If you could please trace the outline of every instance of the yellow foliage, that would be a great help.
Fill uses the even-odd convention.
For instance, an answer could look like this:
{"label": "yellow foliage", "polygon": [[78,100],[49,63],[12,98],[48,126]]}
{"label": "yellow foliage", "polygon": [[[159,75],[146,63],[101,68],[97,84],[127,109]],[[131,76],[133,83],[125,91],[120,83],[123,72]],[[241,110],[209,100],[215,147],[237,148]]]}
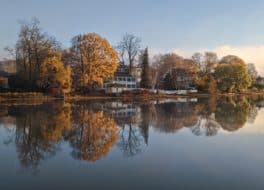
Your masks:
{"label": "yellow foliage", "polygon": [[112,76],[115,72],[118,66],[118,56],[115,50],[111,46],[108,41],[97,34],[93,33],[82,35],[76,37],[75,47],[77,47],[77,51],[79,56],[81,57],[80,60],[81,63],[79,64],[77,70],[79,80],[80,78],[80,83],[83,85],[93,86],[94,84],[101,85],[103,84],[104,80]]}
{"label": "yellow foliage", "polygon": [[67,103],[63,103],[62,105],[58,105],[56,108],[52,108],[54,109],[56,114],[51,116],[47,125],[42,126],[43,130],[44,130],[43,137],[44,137],[46,141],[50,142],[53,141],[57,141],[61,140],[63,132],[71,129],[71,105]]}
{"label": "yellow foliage", "polygon": [[78,128],[75,128],[75,134],[70,140],[77,153],[76,155],[78,159],[91,161],[95,161],[99,159],[108,153],[113,145],[117,142],[118,136],[118,128],[113,118],[106,117],[102,111],[95,112],[90,110],[86,110],[82,109],[78,114],[79,115],[78,120]]}
{"label": "yellow foliage", "polygon": [[61,60],[61,54],[57,52],[51,52],[51,56],[45,59],[44,63],[41,68],[41,84],[44,85],[51,87],[57,87],[61,89],[64,93],[69,93],[71,90],[71,68],[69,67],[65,67],[62,61]]}

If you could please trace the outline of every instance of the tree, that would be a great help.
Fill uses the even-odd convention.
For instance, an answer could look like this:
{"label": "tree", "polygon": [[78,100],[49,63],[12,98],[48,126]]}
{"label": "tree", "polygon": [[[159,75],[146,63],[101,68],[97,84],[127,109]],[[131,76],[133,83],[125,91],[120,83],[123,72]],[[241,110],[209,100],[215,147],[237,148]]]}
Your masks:
{"label": "tree", "polygon": [[240,58],[236,56],[228,55],[230,56],[223,57],[219,64],[216,68],[214,75],[217,82],[218,89],[221,91],[228,92],[242,91],[247,89],[251,84],[251,79],[247,71],[245,62]]}
{"label": "tree", "polygon": [[164,80],[164,86],[163,86],[165,90],[175,90],[175,85],[173,85],[173,78],[170,72],[168,72],[165,76],[163,80]]}
{"label": "tree", "polygon": [[148,53],[148,49],[146,48],[142,56],[142,67],[141,80],[140,84],[141,88],[151,88],[150,74],[149,59]]}
{"label": "tree", "polygon": [[218,63],[218,58],[216,53],[212,52],[205,52],[204,59],[204,71],[206,74],[210,74],[210,73],[214,72],[214,70]]}
{"label": "tree", "polygon": [[194,77],[194,82],[197,87],[198,90],[201,91],[206,91],[208,88],[208,80],[209,80],[208,76],[204,75],[198,75]]}
{"label": "tree", "polygon": [[196,73],[200,70],[199,69],[198,67],[192,59],[184,59],[183,62],[182,68],[192,73]]}
{"label": "tree", "polygon": [[61,60],[61,53],[59,52],[50,52],[50,57],[45,60],[41,67],[40,78],[38,84],[45,89],[55,87],[59,89],[64,93],[69,93],[71,90],[71,69],[68,65],[66,68]]}
{"label": "tree", "polygon": [[123,37],[122,41],[117,45],[117,47],[121,59],[124,63],[126,58],[128,59],[129,67],[130,71],[131,71],[136,58],[140,51],[141,46],[141,42],[140,38],[137,37],[132,34],[125,34]]}
{"label": "tree", "polygon": [[59,48],[58,42],[53,38],[49,36],[40,29],[38,20],[34,18],[31,22],[27,23],[26,22],[21,24],[21,30],[20,28],[19,38],[16,44],[14,52],[16,60],[18,76],[24,83],[23,87],[31,89],[36,88],[36,81],[39,79],[42,65],[43,65],[46,58],[49,57],[50,50],[58,50]]}
{"label": "tree", "polygon": [[161,74],[160,73],[160,68],[162,64],[162,55],[161,54],[155,55],[152,60],[153,60],[151,65],[150,70],[151,82],[152,88],[157,88],[159,83],[159,82],[158,78],[159,79]]}
{"label": "tree", "polygon": [[161,82],[164,78],[166,74],[170,69],[175,68],[180,68],[184,67],[184,62],[183,58],[174,53],[170,53],[168,54],[160,55],[156,56],[152,65],[152,69],[154,70],[152,74],[155,78],[153,78],[155,82],[155,86],[158,88],[162,87],[161,86]]}
{"label": "tree", "polygon": [[215,79],[211,76],[210,75],[208,87],[208,92],[211,94],[215,94],[217,91],[217,83]]}
{"label": "tree", "polygon": [[118,66],[118,57],[116,52],[111,46],[108,41],[97,34],[93,33],[87,33],[89,34],[79,35],[73,38],[71,50],[73,54],[73,59],[76,60],[73,65],[73,69],[78,80],[78,86],[81,87],[87,86],[89,87],[93,87],[96,85],[102,85],[104,80],[108,78],[113,76]]}
{"label": "tree", "polygon": [[198,52],[196,53],[194,53],[192,57],[192,59],[199,69],[200,71],[203,70],[203,54]]}
{"label": "tree", "polygon": [[195,53],[192,57],[192,59],[198,68],[201,73],[205,74],[209,74],[213,72],[215,68],[218,63],[218,58],[216,53],[212,52],[205,52],[204,54],[200,53]]}
{"label": "tree", "polygon": [[208,92],[212,94],[216,93],[217,89],[217,83],[213,76],[211,75],[213,74],[208,74],[200,73],[194,77],[194,84],[197,86],[198,90]]}
{"label": "tree", "polygon": [[255,82],[258,76],[258,73],[254,64],[253,63],[249,63],[248,65],[247,63],[247,69],[248,73],[250,76],[252,80],[252,83],[256,83]]}
{"label": "tree", "polygon": [[[196,73],[198,72],[198,68],[195,64],[193,60],[189,59],[185,59],[182,57],[174,53],[167,53],[169,54],[159,55],[154,56],[154,60],[151,69],[152,74],[151,72],[152,79],[151,77],[152,84],[154,81],[157,88],[161,88],[162,80],[164,85],[165,83],[165,89],[175,89],[176,87],[176,76],[172,74],[167,74],[173,69],[180,69],[185,71],[188,73]],[[173,84],[168,84],[167,82],[170,81],[174,81]]]}

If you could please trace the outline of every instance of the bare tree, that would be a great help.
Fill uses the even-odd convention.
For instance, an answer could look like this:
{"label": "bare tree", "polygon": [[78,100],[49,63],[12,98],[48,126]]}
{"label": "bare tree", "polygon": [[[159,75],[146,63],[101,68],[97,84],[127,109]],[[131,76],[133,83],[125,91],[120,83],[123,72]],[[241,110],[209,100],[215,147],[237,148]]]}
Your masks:
{"label": "bare tree", "polygon": [[43,64],[45,59],[50,56],[50,52],[54,50],[59,50],[60,48],[59,44],[54,38],[49,36],[40,29],[39,25],[39,21],[34,17],[30,22],[21,22],[21,26],[18,40],[14,49],[13,50],[6,48],[16,59],[17,69],[19,75],[21,79],[28,83],[31,89],[35,84],[35,82],[39,79],[41,67]]}
{"label": "bare tree", "polygon": [[123,37],[122,41],[117,45],[117,50],[118,50],[121,61],[123,61],[123,62],[127,59],[129,63],[129,68],[131,72],[132,67],[137,56],[140,52],[141,44],[141,39],[137,37],[132,34],[125,34]]}
{"label": "bare tree", "polygon": [[217,65],[219,61],[216,53],[212,52],[205,52],[204,54],[200,53],[197,53],[193,54],[192,59],[193,61],[202,73],[206,74],[210,74],[214,69]]}
{"label": "bare tree", "polygon": [[213,72],[219,61],[216,53],[212,52],[205,52],[204,59],[204,61],[205,73],[209,74]]}
{"label": "bare tree", "polygon": [[153,57],[151,66],[150,71],[151,82],[152,88],[156,88],[158,85],[158,79],[160,75],[159,68],[161,67],[162,63],[162,56],[163,55],[160,54],[156,55]]}
{"label": "bare tree", "polygon": [[197,52],[192,55],[192,59],[199,69],[199,70],[203,70],[203,54],[198,52]]}
{"label": "bare tree", "polygon": [[167,72],[171,69],[177,67],[182,67],[184,66],[184,62],[183,58],[174,53],[168,53],[170,54],[158,55],[154,56],[152,66],[152,72],[151,76],[153,77],[151,81],[155,81],[155,85],[158,89],[159,88],[161,84],[160,83],[164,77]]}
{"label": "bare tree", "polygon": [[135,126],[130,123],[124,125],[122,125],[119,132],[119,140],[118,145],[121,150],[126,157],[132,157],[142,152],[143,150],[143,145],[148,141],[146,141],[144,136],[142,136],[141,130],[142,129],[137,126]]}
{"label": "bare tree", "polygon": [[258,73],[254,64],[255,63],[249,63],[247,64],[247,68],[249,75],[250,75],[253,82],[253,84],[256,80],[258,76]]}

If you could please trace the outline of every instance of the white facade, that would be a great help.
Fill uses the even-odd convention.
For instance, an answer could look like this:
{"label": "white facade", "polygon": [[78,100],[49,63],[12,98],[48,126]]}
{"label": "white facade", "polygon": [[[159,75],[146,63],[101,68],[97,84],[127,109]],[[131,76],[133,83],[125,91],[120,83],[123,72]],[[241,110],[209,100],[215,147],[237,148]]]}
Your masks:
{"label": "white facade", "polygon": [[118,94],[123,92],[124,91],[132,90],[136,88],[137,88],[137,83],[136,78],[129,74],[127,66],[124,66],[126,65],[120,63],[120,65],[115,74],[111,79],[107,80],[104,84],[104,88],[106,93],[114,93]]}

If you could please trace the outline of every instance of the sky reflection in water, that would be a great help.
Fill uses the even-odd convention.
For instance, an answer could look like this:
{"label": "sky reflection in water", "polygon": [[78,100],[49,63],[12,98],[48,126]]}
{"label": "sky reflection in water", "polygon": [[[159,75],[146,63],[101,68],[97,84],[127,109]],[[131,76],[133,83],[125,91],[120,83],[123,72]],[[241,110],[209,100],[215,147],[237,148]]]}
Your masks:
{"label": "sky reflection in water", "polygon": [[0,189],[36,189],[56,189],[60,188],[69,189],[104,189],[123,188],[128,189],[141,188],[174,189],[178,188],[195,189],[199,188],[208,189],[264,189],[264,184],[262,177],[264,173],[263,129],[264,119],[263,100],[258,98],[228,98],[190,99],[186,101],[185,99],[144,103],[106,102],[80,102],[72,103],[54,102],[37,105],[2,105],[0,109],[0,149],[1,153],[0,162],[1,174]]}

